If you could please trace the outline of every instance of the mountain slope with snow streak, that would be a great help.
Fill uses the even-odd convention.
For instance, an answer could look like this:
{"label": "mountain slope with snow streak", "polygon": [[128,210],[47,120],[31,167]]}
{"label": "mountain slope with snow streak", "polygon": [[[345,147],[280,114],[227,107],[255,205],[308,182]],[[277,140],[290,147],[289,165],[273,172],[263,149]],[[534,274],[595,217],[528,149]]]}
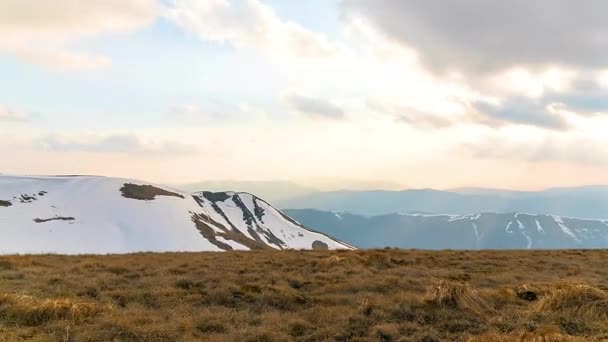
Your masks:
{"label": "mountain slope with snow streak", "polygon": [[262,200],[250,194],[229,192],[223,193],[200,193],[192,194],[144,182],[126,179],[89,176],[20,176],[0,175],[0,254],[25,253],[99,254],[151,251],[211,251],[261,249],[265,248],[284,249],[326,249],[353,248],[348,245],[325,235],[308,229]]}
{"label": "mountain slope with snow streak", "polygon": [[608,220],[573,218],[559,216],[522,213],[481,213],[464,215],[426,214],[394,214],[368,217],[359,215],[304,209],[285,209],[286,213],[307,225],[311,225],[330,235],[346,240],[361,248],[376,248],[389,247],[435,249],[559,249],[582,248],[608,248]]}

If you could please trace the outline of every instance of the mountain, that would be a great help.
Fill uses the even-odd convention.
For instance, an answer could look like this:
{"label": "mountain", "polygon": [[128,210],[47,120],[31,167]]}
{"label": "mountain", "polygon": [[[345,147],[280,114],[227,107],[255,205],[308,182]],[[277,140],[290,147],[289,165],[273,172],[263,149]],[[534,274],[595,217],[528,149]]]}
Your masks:
{"label": "mountain", "polygon": [[570,248],[608,248],[608,220],[572,218],[550,215],[519,213],[486,213],[461,215],[393,214],[369,217],[341,212],[331,212],[308,209],[291,209],[283,211],[304,224],[313,226],[326,233],[349,242],[360,248],[375,248],[388,247],[434,249],[547,249]]}
{"label": "mountain", "polygon": [[87,253],[96,254],[150,251],[207,251],[259,249],[263,248],[286,249],[325,249],[352,248],[346,244],[305,227],[261,199],[248,193],[226,192],[199,192],[191,194],[157,185],[126,179],[86,176],[67,176],[31,177],[0,175],[0,253],[53,253],[76,254]]}
{"label": "mountain", "polygon": [[314,209],[329,211],[343,211],[363,215],[385,215],[393,213],[424,212],[436,213],[463,214],[478,212],[526,212],[573,217],[582,217],[598,219],[608,218],[608,186],[589,186],[573,188],[556,188],[539,191],[521,191],[478,189],[459,189],[451,191],[445,191],[429,189],[420,189],[397,191],[336,191],[315,193],[277,202],[279,208]]}
{"label": "mountain", "polygon": [[205,189],[209,191],[217,191],[236,190],[253,193],[274,203],[290,199],[309,195],[323,191],[334,191],[346,189],[360,191],[366,191],[376,189],[400,189],[405,188],[401,184],[385,181],[380,181],[360,180],[344,178],[310,178],[303,179],[268,181],[240,180],[213,180],[177,185],[174,187],[188,191],[196,191],[201,189]]}
{"label": "mountain", "polygon": [[286,181],[235,181],[228,180],[224,181],[210,181],[186,184],[177,186],[181,189],[188,191],[196,191],[203,189],[210,191],[215,191],[219,192],[229,190],[237,190],[244,192],[254,193],[267,200],[273,202],[286,199],[310,194],[319,191],[319,190],[292,182]]}

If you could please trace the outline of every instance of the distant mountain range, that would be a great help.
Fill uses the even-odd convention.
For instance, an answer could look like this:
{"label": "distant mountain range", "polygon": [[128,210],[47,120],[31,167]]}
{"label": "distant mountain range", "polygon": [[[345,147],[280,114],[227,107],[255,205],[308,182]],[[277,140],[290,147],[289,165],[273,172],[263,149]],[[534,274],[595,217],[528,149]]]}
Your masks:
{"label": "distant mountain range", "polygon": [[241,192],[218,192],[202,191],[191,193],[134,180],[91,176],[58,176],[36,177],[0,175],[0,254],[27,253],[96,254],[138,252],[247,250],[252,249],[327,249],[352,248],[347,244],[305,227],[257,196]]}
{"label": "distant mountain range", "polygon": [[484,189],[458,189],[447,191],[428,189],[420,189],[397,191],[380,190],[376,191],[337,191],[312,193],[278,201],[277,205],[281,208],[300,209],[315,209],[327,211],[340,211],[363,215],[383,215],[397,213],[410,213],[414,212],[452,214],[465,214],[483,212],[524,212],[553,215],[602,219],[608,218],[608,186],[588,186],[569,188],[556,188],[539,191],[519,191]]}
{"label": "distant mountain range", "polygon": [[[57,176],[37,177],[0,175],[0,253],[122,253],[146,251],[207,251],[265,249],[328,249],[351,248],[350,244],[363,248],[399,247],[404,248],[447,249],[608,248],[608,186],[592,186],[573,188],[557,188],[534,192],[468,188],[443,191],[429,189],[396,191],[343,191],[321,192],[287,182],[203,184],[204,188],[192,186],[193,191],[183,191],[135,180],[89,176]],[[281,208],[290,208],[282,211],[249,192],[224,190],[257,189],[275,195]]]}
{"label": "distant mountain range", "polygon": [[318,189],[297,184],[297,183],[286,181],[234,181],[226,180],[224,181],[209,181],[185,184],[176,186],[181,189],[193,192],[202,190],[219,192],[230,191],[247,192],[255,194],[271,202],[292,198],[319,192]]}
{"label": "distant mountain range", "polygon": [[431,249],[547,249],[570,248],[608,248],[608,220],[599,220],[570,218],[558,216],[520,213],[487,213],[459,215],[393,214],[370,217],[346,213],[322,211],[311,209],[286,209],[286,213],[305,225],[314,227],[322,232],[350,242],[359,248],[376,248],[389,247]]}
{"label": "distant mountain range", "polygon": [[175,185],[176,188],[194,192],[203,189],[210,191],[233,191],[254,193],[258,196],[274,203],[278,201],[290,199],[325,191],[333,191],[347,189],[354,191],[362,191],[378,189],[400,189],[404,187],[397,183],[386,181],[369,181],[344,178],[313,178],[309,179],[304,179],[287,181],[285,180],[263,181],[239,180],[214,180]]}

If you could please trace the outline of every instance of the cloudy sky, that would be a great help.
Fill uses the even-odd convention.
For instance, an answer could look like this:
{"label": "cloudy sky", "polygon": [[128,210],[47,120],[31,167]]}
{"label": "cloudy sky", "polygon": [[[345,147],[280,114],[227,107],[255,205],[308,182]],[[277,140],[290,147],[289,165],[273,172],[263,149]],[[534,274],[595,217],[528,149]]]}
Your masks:
{"label": "cloudy sky", "polygon": [[0,172],[23,174],[96,174],[137,178],[170,183],[225,179],[268,180],[335,178],[390,182],[405,187],[437,187],[478,186],[527,189],[572,185],[608,183],[608,20],[608,1],[590,0],[583,4],[567,0],[506,1],[336,0],[283,1],[279,0],[59,0],[55,1],[5,0],[0,1]]}

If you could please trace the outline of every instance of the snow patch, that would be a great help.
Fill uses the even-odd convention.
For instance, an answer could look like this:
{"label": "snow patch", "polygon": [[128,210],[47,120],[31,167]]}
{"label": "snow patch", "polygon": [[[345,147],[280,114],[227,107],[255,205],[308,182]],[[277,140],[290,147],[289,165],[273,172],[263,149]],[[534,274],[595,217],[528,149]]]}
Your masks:
{"label": "snow patch", "polygon": [[562,218],[558,216],[552,215],[551,215],[554,220],[556,223],[564,233],[571,237],[576,241],[580,243],[581,242],[579,238],[574,234],[572,230],[565,225]]}
{"label": "snow patch", "polygon": [[544,235],[545,231],[538,220],[535,220],[536,225],[537,229],[537,230],[539,233],[543,233]]}

